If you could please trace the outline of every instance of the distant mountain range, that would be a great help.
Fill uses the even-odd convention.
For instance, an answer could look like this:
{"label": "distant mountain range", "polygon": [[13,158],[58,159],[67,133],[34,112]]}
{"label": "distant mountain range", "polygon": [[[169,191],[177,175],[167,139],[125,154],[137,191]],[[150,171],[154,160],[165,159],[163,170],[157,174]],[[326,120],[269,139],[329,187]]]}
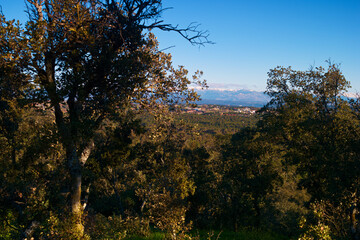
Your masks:
{"label": "distant mountain range", "polygon": [[[201,101],[197,102],[199,104],[212,104],[221,105],[240,106],[257,107],[261,107],[265,105],[270,99],[264,92],[251,90],[241,89],[236,89],[208,88],[210,89],[203,90],[199,89],[195,89],[197,93],[201,95]],[[347,92],[341,97],[346,100],[353,99],[359,97],[359,93],[349,93]]]}
{"label": "distant mountain range", "polygon": [[262,107],[269,101],[269,97],[262,92],[258,91],[248,90],[242,89],[238,90],[209,88],[211,89],[202,90],[196,89],[196,91],[201,97],[201,101],[198,102],[198,104],[215,104],[220,105],[241,106]]}

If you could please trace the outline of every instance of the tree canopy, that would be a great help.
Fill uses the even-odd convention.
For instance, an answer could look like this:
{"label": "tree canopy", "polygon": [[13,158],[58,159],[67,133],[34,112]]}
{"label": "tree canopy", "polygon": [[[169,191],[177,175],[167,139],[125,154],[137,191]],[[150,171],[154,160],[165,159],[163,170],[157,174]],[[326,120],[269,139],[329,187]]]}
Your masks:
{"label": "tree canopy", "polygon": [[[111,120],[119,119],[124,112],[145,109],[152,113],[159,111],[167,111],[168,106],[193,101],[198,98],[195,92],[187,88],[191,82],[187,77],[188,71],[182,67],[177,69],[172,66],[170,55],[159,51],[155,36],[151,33],[151,29],[157,28],[167,31],[176,31],[195,45],[207,42],[206,32],[198,31],[196,26],[191,25],[183,29],[164,23],[159,19],[163,10],[161,1],[157,0],[132,1],[62,0],[51,1],[47,0],[27,0],[28,20],[24,26],[8,20],[1,14],[1,86],[2,96],[7,99],[23,100],[26,104],[40,108],[53,108],[56,133],[65,152],[65,160],[70,180],[70,207],[72,214],[80,217],[83,210],[82,199],[82,179],[83,169],[94,148],[99,131]],[[8,132],[16,130],[15,109],[12,114],[8,111],[3,121],[8,121]],[[193,77],[200,84],[199,73]],[[82,232],[82,224],[78,223],[79,232]]]}
{"label": "tree canopy", "polygon": [[189,86],[195,84],[206,87],[199,70],[189,79],[187,70],[183,66],[173,67],[170,55],[159,50],[157,40],[151,29],[177,32],[193,44],[209,43],[206,32],[198,31],[196,24],[183,28],[163,22],[161,15],[164,10],[160,0],[26,0],[28,21],[23,25],[0,15],[0,239],[129,239],[146,235],[154,229],[164,232],[169,239],[190,239],[194,236],[188,232],[193,226],[199,228],[231,229],[237,231],[252,229],[280,232],[288,239],[294,237],[301,239],[360,239],[359,193],[359,174],[360,100],[343,97],[350,85],[337,65],[329,62],[327,67],[312,67],[306,71],[298,71],[291,68],[277,67],[269,71],[266,92],[271,100],[254,116],[192,115],[186,114],[174,116],[180,112],[181,106],[193,103],[200,98]]}

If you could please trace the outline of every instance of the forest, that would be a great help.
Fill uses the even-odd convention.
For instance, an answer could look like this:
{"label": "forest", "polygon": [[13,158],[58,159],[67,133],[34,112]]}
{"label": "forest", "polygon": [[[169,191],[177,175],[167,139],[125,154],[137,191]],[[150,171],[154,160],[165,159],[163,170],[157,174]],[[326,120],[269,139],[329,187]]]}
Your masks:
{"label": "forest", "polygon": [[191,106],[200,98],[191,86],[207,87],[200,70],[191,76],[185,68],[172,66],[171,55],[160,50],[153,29],[177,33],[196,46],[209,44],[208,33],[193,25],[183,28],[165,23],[159,17],[164,10],[160,0],[27,0],[28,22],[24,25],[0,15],[0,239],[215,239],[297,239],[301,240],[360,239],[359,189],[360,185],[360,99],[343,97],[350,86],[338,64],[327,61],[325,67],[312,67],[305,71],[279,66],[269,70],[266,93],[272,99],[252,116],[198,115],[180,112],[182,107]]}

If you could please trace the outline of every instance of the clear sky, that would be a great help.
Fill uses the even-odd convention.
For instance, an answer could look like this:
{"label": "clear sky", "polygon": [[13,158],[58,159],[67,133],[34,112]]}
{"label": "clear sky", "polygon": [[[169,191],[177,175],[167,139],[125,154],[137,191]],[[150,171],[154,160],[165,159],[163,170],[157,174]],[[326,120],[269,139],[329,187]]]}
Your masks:
{"label": "clear sky", "polygon": [[[172,53],[174,65],[183,65],[192,72],[199,69],[204,71],[204,78],[208,80],[210,86],[220,86],[258,90],[265,90],[268,70],[277,66],[290,66],[298,70],[306,70],[312,65],[321,65],[326,66],[325,60],[330,58],[333,62],[340,63],[342,71],[353,87],[349,92],[360,92],[360,0],[233,0],[163,0],[164,7],[173,7],[163,13],[163,21],[186,26],[193,21],[202,24],[201,28],[210,31],[210,40],[216,43],[200,48],[192,45],[174,33],[155,31],[162,49],[172,46],[176,46],[165,51]],[[3,12],[8,19],[15,18],[25,19],[23,0],[0,0]]]}

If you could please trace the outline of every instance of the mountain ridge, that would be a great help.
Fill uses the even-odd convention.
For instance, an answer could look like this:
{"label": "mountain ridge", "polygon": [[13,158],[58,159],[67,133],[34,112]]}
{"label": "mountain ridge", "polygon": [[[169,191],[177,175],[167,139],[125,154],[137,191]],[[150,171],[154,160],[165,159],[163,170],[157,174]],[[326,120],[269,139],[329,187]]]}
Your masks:
{"label": "mountain ridge", "polygon": [[235,89],[213,88],[207,89],[194,89],[200,96],[201,100],[196,103],[201,104],[211,104],[224,105],[239,106],[260,107],[264,106],[268,102],[270,98],[263,92],[253,90],[243,89]]}
{"label": "mountain ridge", "polygon": [[[262,107],[268,103],[270,99],[268,95],[261,91],[252,90],[248,89],[240,89],[218,88],[208,88],[210,89],[192,88],[200,95],[201,99],[197,104],[209,104],[224,105],[237,106],[258,107]],[[359,97],[359,93],[346,92],[342,94],[342,98],[347,100],[351,99],[355,99]]]}

